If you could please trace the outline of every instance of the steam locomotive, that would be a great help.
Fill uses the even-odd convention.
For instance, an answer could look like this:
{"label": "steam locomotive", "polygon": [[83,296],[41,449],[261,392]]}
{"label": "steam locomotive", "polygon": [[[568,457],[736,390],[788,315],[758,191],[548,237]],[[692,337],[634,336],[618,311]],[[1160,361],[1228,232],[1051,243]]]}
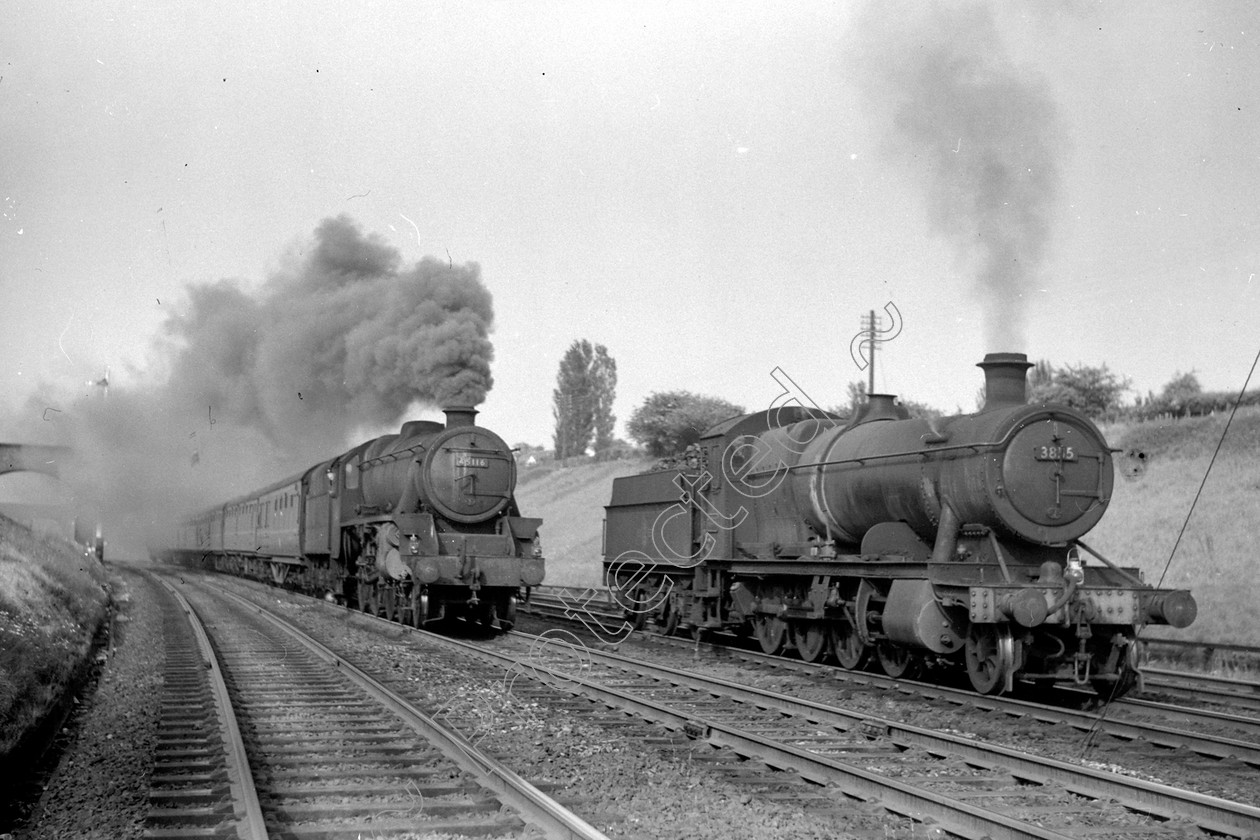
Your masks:
{"label": "steam locomotive", "polygon": [[410,421],[398,433],[375,438],[273,485],[187,518],[178,524],[173,546],[162,552],[163,559],[203,566],[303,591],[417,627],[448,619],[461,619],[504,630],[513,627],[520,587],[537,585],[544,579],[545,565],[538,534],[542,519],[520,516],[515,500],[516,464],[508,445],[496,433],[475,424],[476,411],[468,407],[444,408],[448,422]]}
{"label": "steam locomotive", "polygon": [[708,430],[684,464],[615,481],[606,513],[604,571],[615,597],[640,624],[651,618],[666,632],[724,630],[753,635],[767,654],[793,648],[808,662],[833,656],[844,668],[859,669],[875,662],[891,677],[905,677],[927,664],[964,669],[977,693],[1011,692],[1017,681],[1090,686],[1102,696],[1119,696],[1140,680],[1138,630],[1145,624],[1190,625],[1198,609],[1189,591],[1151,588],[1136,569],[1119,567],[1080,540],[1104,515],[1113,489],[1113,456],[1096,425],[1067,405],[1026,405],[1026,355],[995,352],[979,364],[985,375],[986,401],[979,413],[935,419],[914,419],[888,395],[873,394],[847,423],[826,412],[791,404],[733,418]]}

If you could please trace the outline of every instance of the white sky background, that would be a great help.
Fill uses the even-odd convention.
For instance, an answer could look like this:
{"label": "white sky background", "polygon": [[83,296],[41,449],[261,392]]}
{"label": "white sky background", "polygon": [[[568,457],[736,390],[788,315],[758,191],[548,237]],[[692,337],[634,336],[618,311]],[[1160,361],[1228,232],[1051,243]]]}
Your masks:
{"label": "white sky background", "polygon": [[967,266],[930,226],[920,184],[889,158],[845,62],[857,10],[844,3],[325,3],[208,4],[164,1],[141,3],[7,3],[0,32],[0,147],[3,151],[0,265],[0,406],[16,412],[41,381],[76,397],[109,366],[113,388],[142,388],[154,369],[150,344],[189,283],[237,277],[260,285],[325,217],[344,213],[401,251],[407,265],[426,255],[479,264],[495,304],[495,383],[479,420],[513,442],[552,443],[551,394],[560,357],[576,337],[605,344],[618,363],[618,429],[652,390],[689,389],[760,409],[779,393],[769,371],[780,366],[822,406],[844,402],[846,382],[867,377],[848,356],[862,313],[893,301],[905,320],[901,335],[881,350],[876,388],[948,410],[972,410],[982,375],[973,365],[989,350],[1021,351],[1057,363],[1107,364],[1144,393],[1193,368],[1207,389],[1238,389],[1259,346],[1260,8],[1250,3],[1063,4],[1053,13],[1032,2],[994,6],[1002,49],[1049,90],[1062,128],[1061,183],[1047,255],[1024,305],[1027,326],[1022,347],[989,347]]}

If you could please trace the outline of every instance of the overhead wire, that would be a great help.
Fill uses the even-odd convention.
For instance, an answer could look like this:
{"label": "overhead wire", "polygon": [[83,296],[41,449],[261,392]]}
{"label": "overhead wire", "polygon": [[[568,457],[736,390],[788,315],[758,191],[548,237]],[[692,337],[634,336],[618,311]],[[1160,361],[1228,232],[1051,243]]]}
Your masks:
{"label": "overhead wire", "polygon": [[[1185,533],[1221,450],[1231,425],[1257,367],[1260,362],[1260,350],[1258,350],[1245,380],[1234,402],[1200,483],[1155,588],[1161,588]],[[1100,708],[1098,716],[1088,732],[1082,747],[1082,758],[1095,745],[1097,734],[1121,682],[1117,681]],[[1135,634],[1133,645],[1138,644],[1142,632],[1145,628],[1144,624]]]}

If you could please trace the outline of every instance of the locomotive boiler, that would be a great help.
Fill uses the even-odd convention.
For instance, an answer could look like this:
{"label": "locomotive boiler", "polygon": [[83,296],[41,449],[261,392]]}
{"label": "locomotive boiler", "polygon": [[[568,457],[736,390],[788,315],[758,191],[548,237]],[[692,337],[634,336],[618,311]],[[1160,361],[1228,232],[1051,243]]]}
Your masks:
{"label": "locomotive boiler", "polygon": [[806,661],[834,657],[844,668],[862,668],[874,660],[890,676],[901,677],[929,664],[965,670],[974,689],[985,694],[1012,690],[1017,680],[1085,685],[1115,697],[1137,684],[1140,629],[1148,623],[1186,627],[1195,617],[1196,605],[1188,591],[1151,588],[1136,569],[1119,567],[1081,541],[1106,512],[1113,486],[1112,454],[1099,430],[1087,417],[1066,405],[1026,405],[1026,356],[1001,352],[984,358],[986,401],[980,412],[932,420],[912,417],[888,395],[873,395],[848,422],[822,411],[789,405],[733,418],[707,431],[689,461],[674,469],[616,479],[605,522],[605,572],[611,589],[639,622],[651,618],[668,632],[683,628],[751,633],[769,654],[793,647]]}
{"label": "locomotive boiler", "polygon": [[542,582],[546,570],[538,535],[541,519],[521,516],[515,501],[516,465],[512,451],[499,435],[475,423],[476,410],[468,407],[445,408],[447,422],[410,421],[398,433],[375,438],[271,486],[185,519],[178,527],[174,546],[164,553],[169,559],[199,564],[315,594],[419,628],[452,617],[506,630],[514,624],[519,590]]}

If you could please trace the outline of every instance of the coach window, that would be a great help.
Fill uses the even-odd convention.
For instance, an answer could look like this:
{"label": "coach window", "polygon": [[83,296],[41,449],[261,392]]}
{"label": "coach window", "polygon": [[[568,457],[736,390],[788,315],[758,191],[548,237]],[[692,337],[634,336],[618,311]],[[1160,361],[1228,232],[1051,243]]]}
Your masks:
{"label": "coach window", "polygon": [[356,457],[345,465],[345,487],[348,489],[356,489],[359,485],[359,456],[354,456]]}

